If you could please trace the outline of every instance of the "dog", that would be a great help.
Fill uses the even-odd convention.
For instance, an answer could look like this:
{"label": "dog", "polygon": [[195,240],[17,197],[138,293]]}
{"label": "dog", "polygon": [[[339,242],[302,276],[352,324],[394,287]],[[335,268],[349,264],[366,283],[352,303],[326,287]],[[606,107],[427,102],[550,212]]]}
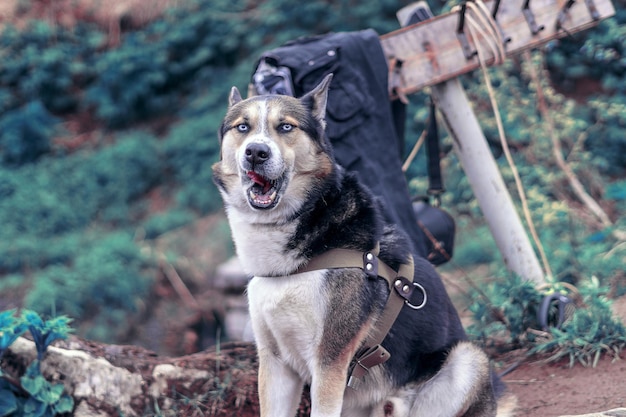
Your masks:
{"label": "dog", "polygon": [[331,73],[314,89],[300,98],[278,95],[252,96],[244,100],[236,87],[231,90],[228,109],[218,133],[221,144],[220,160],[213,165],[214,181],[221,193],[238,257],[244,269],[251,277],[247,290],[251,319],[259,359],[258,384],[261,417],[292,417],[296,414],[305,384],[310,386],[312,417],[506,416],[513,410],[514,400],[491,369],[486,354],[467,340],[458,315],[432,265],[417,256],[413,257],[415,283],[424,291],[418,291],[420,310],[403,306],[382,344],[390,356],[387,361],[368,370],[356,389],[346,385],[350,371],[356,367],[354,359],[366,340],[375,330],[390,295],[390,288],[384,279],[369,276],[362,268],[351,267],[308,269],[307,265],[325,252],[337,248],[365,252],[379,244],[378,260],[396,271],[413,256],[407,237],[393,225],[384,224],[379,202],[355,175],[336,165],[331,145],[325,133],[325,116],[329,85],[332,79]]}

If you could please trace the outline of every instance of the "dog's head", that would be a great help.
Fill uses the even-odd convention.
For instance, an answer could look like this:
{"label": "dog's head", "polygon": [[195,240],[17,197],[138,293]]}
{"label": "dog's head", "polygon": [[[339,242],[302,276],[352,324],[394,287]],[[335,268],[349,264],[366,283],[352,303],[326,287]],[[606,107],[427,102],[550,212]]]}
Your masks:
{"label": "dog's head", "polygon": [[278,211],[281,216],[290,215],[299,210],[308,193],[321,181],[333,172],[334,162],[324,130],[326,105],[329,85],[332,79],[331,73],[317,87],[300,99],[279,95],[256,96],[243,100],[236,86],[231,89],[228,109],[219,132],[221,144],[221,159],[213,166],[214,178],[227,206],[251,214],[257,214]]}

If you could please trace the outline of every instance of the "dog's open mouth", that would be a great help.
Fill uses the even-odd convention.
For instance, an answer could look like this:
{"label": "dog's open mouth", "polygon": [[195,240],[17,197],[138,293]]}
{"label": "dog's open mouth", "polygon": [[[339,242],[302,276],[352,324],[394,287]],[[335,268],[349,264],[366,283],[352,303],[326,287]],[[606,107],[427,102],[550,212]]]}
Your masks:
{"label": "dog's open mouth", "polygon": [[265,209],[274,207],[278,201],[278,192],[282,182],[281,178],[273,180],[268,179],[253,171],[249,171],[245,174],[254,182],[248,190],[248,198],[251,205],[256,208]]}

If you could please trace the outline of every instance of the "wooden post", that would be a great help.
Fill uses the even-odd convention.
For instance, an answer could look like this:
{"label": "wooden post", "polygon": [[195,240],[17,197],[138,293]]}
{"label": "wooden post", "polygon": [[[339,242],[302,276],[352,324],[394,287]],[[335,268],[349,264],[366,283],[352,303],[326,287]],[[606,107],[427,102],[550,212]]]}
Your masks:
{"label": "wooden post", "polygon": [[[389,62],[402,62],[401,67],[394,66],[397,71],[390,84],[399,94],[406,95],[420,91],[425,87],[440,83],[479,68],[480,64],[475,53],[477,43],[485,42],[483,38],[474,39],[466,26],[460,28],[461,12],[450,12],[419,23],[414,24],[381,36],[381,45]],[[505,44],[507,58],[516,55],[525,50],[538,47],[548,42],[595,26],[602,20],[614,15],[615,10],[610,0],[501,0],[495,19],[504,38],[508,40]],[[493,51],[486,48],[484,61],[488,65],[494,65],[496,61]],[[495,9],[494,1],[485,1],[486,6],[491,10]],[[398,12],[399,16],[408,11],[411,5]]]}
{"label": "wooden post", "polygon": [[[507,267],[524,279],[540,283],[544,282],[545,276],[513,203],[476,117],[457,77],[480,66],[476,52],[477,43],[490,41],[483,37],[473,38],[465,26],[465,9],[434,17],[424,1],[405,7],[397,13],[403,29],[383,35],[381,42],[391,68],[389,84],[391,96],[403,96],[430,86],[434,100],[453,141],[453,145]],[[610,0],[565,1],[561,0],[509,0],[486,2],[501,37],[505,58],[549,41],[596,25],[601,20],[616,13]],[[487,55],[483,62],[489,66],[498,63],[497,48],[485,48]],[[408,26],[410,16],[417,9],[422,9],[418,23]]]}
{"label": "wooden post", "polygon": [[[393,63],[390,81],[391,94],[403,95],[417,91],[426,86],[431,86],[431,94],[442,116],[447,129],[453,140],[453,145],[478,201],[506,266],[524,279],[533,281],[539,284],[544,282],[545,276],[508,191],[469,101],[457,76],[475,69],[479,66],[470,41],[475,43],[480,40],[468,38],[469,32],[461,28],[460,13],[449,14],[422,21],[407,28],[385,35],[381,39],[387,58]],[[601,19],[615,14],[611,2],[607,0],[573,3],[567,10],[564,2],[544,0],[531,1],[521,0],[507,0],[496,16],[500,31],[506,42],[506,56],[564,35],[563,29],[568,25],[567,32],[578,31],[595,24]],[[401,26],[406,26],[414,10],[421,9],[420,15],[433,17],[425,1],[404,7],[397,13]],[[495,64],[496,58],[495,52],[486,59],[487,64]]]}
{"label": "wooden post", "polygon": [[[453,147],[458,156],[505,263],[506,267],[527,280],[531,280],[539,284],[544,282],[544,274],[506,187],[479,123],[458,78],[454,78],[431,86],[431,95],[453,140]],[[404,15],[408,10],[419,8],[427,10],[427,14],[432,15],[426,3],[423,1],[406,7],[398,12],[398,17],[402,26],[407,21]]]}

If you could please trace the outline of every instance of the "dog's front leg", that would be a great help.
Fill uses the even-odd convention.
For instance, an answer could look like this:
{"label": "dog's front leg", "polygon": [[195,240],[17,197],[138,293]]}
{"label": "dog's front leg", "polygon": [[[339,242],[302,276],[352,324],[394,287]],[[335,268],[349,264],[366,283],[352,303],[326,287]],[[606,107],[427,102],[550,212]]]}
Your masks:
{"label": "dog's front leg", "polygon": [[261,417],[293,417],[296,413],[301,397],[304,383],[301,378],[290,368],[283,363],[281,359],[268,349],[260,349],[258,353],[259,357],[259,372],[258,376],[259,392],[259,397],[261,412]]}
{"label": "dog's front leg", "polygon": [[340,417],[343,403],[344,392],[346,385],[346,378],[348,367],[348,363],[343,366],[321,366],[313,376],[311,386],[311,398],[312,406],[311,417]]}

